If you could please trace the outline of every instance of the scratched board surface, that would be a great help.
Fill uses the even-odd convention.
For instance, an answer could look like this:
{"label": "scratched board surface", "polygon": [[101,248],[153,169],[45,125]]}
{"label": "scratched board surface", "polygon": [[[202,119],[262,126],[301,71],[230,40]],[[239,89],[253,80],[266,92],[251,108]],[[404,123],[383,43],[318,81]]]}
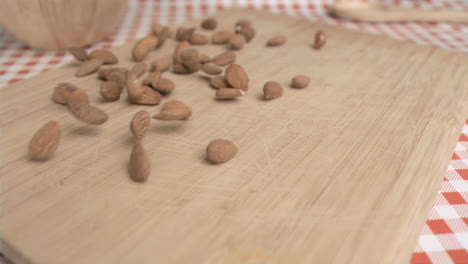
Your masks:
{"label": "scratched board surface", "polygon": [[[143,143],[150,157],[153,171],[145,184],[131,182],[127,172],[128,160],[134,141],[128,128],[132,116],[142,108],[156,114],[161,106],[133,106],[123,99],[114,103],[105,103],[100,98],[96,75],[75,79],[76,62],[0,90],[0,111],[2,166],[0,170],[2,215],[0,228],[3,253],[17,263],[321,263],[399,263],[408,262],[418,234],[433,200],[466,116],[468,71],[460,65],[468,60],[466,55],[313,23],[293,18],[249,10],[233,9],[216,14],[222,28],[230,28],[238,18],[252,19],[258,32],[253,41],[238,53],[237,62],[247,70],[251,80],[248,93],[236,101],[217,102],[204,74],[183,75],[163,74],[176,83],[177,89],[168,97],[182,100],[193,108],[191,120],[171,122],[153,121]],[[66,81],[78,85],[89,93],[92,103],[109,113],[110,120],[102,126],[89,126],[73,118],[64,106],[51,103],[50,96],[55,85]],[[50,120],[59,120],[63,131],[61,143],[53,158],[46,162],[30,162],[26,154],[27,144],[34,131]],[[205,161],[204,154],[207,143],[216,138],[230,139],[240,148],[237,156],[227,164],[214,166]],[[284,97],[271,101],[262,100],[262,85],[271,79],[285,86]],[[299,74],[311,76],[311,85],[302,91],[289,88],[291,78]],[[131,43],[114,49],[122,66],[131,67]],[[329,38],[321,52],[311,48],[314,35],[321,28]],[[276,34],[285,34],[289,40],[283,47],[265,48],[265,41]],[[172,52],[176,42],[168,41],[161,50],[151,53],[146,62]],[[204,53],[213,55],[223,51],[223,47],[208,45],[199,47]]]}

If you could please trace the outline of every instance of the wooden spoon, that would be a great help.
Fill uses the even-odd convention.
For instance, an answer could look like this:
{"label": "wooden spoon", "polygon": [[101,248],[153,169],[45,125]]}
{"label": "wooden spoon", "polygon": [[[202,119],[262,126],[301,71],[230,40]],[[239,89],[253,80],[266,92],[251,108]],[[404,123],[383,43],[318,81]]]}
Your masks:
{"label": "wooden spoon", "polygon": [[398,7],[389,5],[354,1],[336,1],[331,7],[330,13],[338,17],[359,21],[374,22],[438,22],[461,23],[468,23],[468,14],[464,12],[450,11],[440,11],[422,10],[411,8]]}

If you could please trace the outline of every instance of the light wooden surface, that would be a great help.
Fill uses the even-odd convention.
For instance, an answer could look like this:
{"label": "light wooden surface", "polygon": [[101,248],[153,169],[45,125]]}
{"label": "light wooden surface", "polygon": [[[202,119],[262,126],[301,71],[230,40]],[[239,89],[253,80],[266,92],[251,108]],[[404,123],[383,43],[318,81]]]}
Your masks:
{"label": "light wooden surface", "polygon": [[[235,9],[217,14],[223,27],[230,27],[238,18],[245,17],[253,20],[258,33],[254,40],[238,53],[238,61],[250,75],[251,83],[249,92],[237,101],[221,102],[214,100],[214,93],[201,73],[185,76],[164,74],[178,85],[171,97],[181,100],[193,107],[193,118],[184,122],[153,122],[144,143],[152,161],[153,173],[145,184],[132,182],[127,175],[127,162],[133,142],[128,126],[133,114],[142,109],[157,113],[160,107],[130,105],[123,100],[116,103],[101,103],[95,75],[80,79],[73,77],[76,65],[72,64],[2,89],[0,99],[2,167],[0,172],[2,217],[0,223],[3,253],[18,263],[97,263],[101,264],[134,263],[407,263],[446,169],[466,116],[468,74],[465,55],[282,16]],[[99,127],[88,126],[74,119],[62,105],[53,104],[49,98],[56,83],[65,81],[75,83],[88,91],[94,104],[108,112],[111,120]],[[26,146],[34,131],[49,120],[59,120],[63,128],[62,144],[49,162],[30,162],[26,155]],[[206,144],[217,137],[233,140],[239,148],[238,156],[226,164],[215,166],[203,161]],[[283,97],[273,101],[261,100],[263,83],[270,80],[278,81],[286,87]],[[310,75],[312,84],[303,91],[287,88],[291,78],[299,74]],[[285,34],[290,38],[285,46],[265,49],[265,41],[275,34]],[[316,31],[320,29],[327,33],[328,42],[320,52],[310,48]],[[114,49],[125,66],[130,66],[130,44]],[[174,43],[169,41],[161,51],[154,52],[147,61],[162,56],[173,49]],[[222,47],[207,46],[199,48],[210,55],[222,51]]]}
{"label": "light wooden surface", "polygon": [[331,5],[331,12],[338,17],[359,21],[376,22],[438,22],[461,23],[468,23],[468,13],[461,11],[433,10],[423,10],[415,8],[409,8],[396,6],[388,4],[374,3],[370,3],[362,1],[338,0]]}

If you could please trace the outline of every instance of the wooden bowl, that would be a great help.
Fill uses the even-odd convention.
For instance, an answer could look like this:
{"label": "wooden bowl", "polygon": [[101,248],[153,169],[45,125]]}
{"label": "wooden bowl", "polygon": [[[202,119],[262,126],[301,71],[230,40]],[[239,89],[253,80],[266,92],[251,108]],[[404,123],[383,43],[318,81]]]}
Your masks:
{"label": "wooden bowl", "polygon": [[109,35],[115,28],[122,18],[123,14],[127,7],[128,0],[0,0],[0,23],[19,40],[25,43],[31,47],[50,50],[53,49],[65,49],[74,46],[82,46],[94,43]]}

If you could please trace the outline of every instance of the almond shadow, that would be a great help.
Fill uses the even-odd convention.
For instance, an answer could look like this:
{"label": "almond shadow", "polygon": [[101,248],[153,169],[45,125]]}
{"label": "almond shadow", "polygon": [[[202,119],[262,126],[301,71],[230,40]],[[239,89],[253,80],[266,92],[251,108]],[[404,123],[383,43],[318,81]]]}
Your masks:
{"label": "almond shadow", "polygon": [[102,132],[102,131],[98,126],[88,125],[83,125],[83,126],[70,130],[68,134],[73,137],[81,137],[85,136],[88,137],[92,137],[99,136]]}
{"label": "almond shadow", "polygon": [[148,132],[162,134],[170,134],[175,132],[176,131],[181,131],[185,130],[185,126],[184,122],[187,122],[185,121],[168,121],[152,120],[155,124],[151,126]]}

